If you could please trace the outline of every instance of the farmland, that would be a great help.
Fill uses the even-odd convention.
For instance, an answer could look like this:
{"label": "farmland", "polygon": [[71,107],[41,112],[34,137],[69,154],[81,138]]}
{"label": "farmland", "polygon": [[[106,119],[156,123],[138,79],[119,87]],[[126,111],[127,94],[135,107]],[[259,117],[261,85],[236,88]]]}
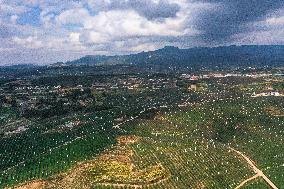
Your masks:
{"label": "farmland", "polygon": [[[247,154],[256,162],[257,166],[275,182],[279,186],[283,186],[282,163],[282,133],[277,127],[281,127],[282,121],[274,118],[266,114],[265,109],[261,111],[261,107],[265,107],[269,102],[263,100],[260,102],[251,101],[248,99],[242,99],[238,101],[216,101],[215,104],[209,103],[201,105],[196,105],[198,108],[183,109],[165,113],[158,118],[153,120],[141,120],[128,123],[122,126],[125,135],[130,134],[139,137],[139,141],[131,142],[125,146],[114,146],[100,156],[89,165],[89,172],[85,173],[87,180],[91,179],[94,186],[96,182],[98,188],[138,186],[152,188],[236,188],[242,181],[254,176],[253,171],[244,160],[233,151],[229,149],[229,146],[242,151]],[[250,117],[250,123],[242,122],[238,132],[209,129],[208,121],[213,115],[208,112],[213,106],[215,110],[214,115],[229,113],[232,111],[242,110],[242,113]],[[166,179],[159,182],[148,185],[141,181],[133,180],[128,175],[139,174],[128,172],[131,171],[127,161],[131,161],[136,170],[149,170],[153,166],[162,165],[162,172],[155,173]],[[267,187],[266,183],[259,177],[243,188]],[[264,115],[270,121],[271,129],[264,129],[268,126],[258,123]],[[274,149],[266,147],[274,142]],[[104,172],[110,176],[106,177],[99,174]],[[251,116],[253,112],[259,112],[252,117]],[[217,116],[216,121],[222,121]],[[223,129],[231,129],[229,126]],[[150,177],[155,180],[155,176]],[[233,120],[238,123],[239,120]],[[123,178],[124,181],[118,181]],[[103,182],[100,178],[104,178]]]}
{"label": "farmland", "polygon": [[[244,80],[236,78],[206,79],[194,82],[178,78],[177,86],[173,86],[170,80],[164,76],[156,76],[150,79],[144,76],[153,83],[143,83],[143,79],[131,79],[139,84],[131,84],[127,89],[118,87],[102,90],[103,83],[94,89],[90,87],[68,87],[68,81],[64,81],[66,86],[56,90],[56,100],[53,93],[44,93],[47,97],[36,102],[33,109],[19,111],[19,105],[6,106],[10,103],[15,103],[22,99],[8,100],[1,109],[0,188],[19,186],[15,188],[47,188],[51,189],[60,188],[145,188],[149,189],[160,188],[238,188],[242,182],[246,182],[239,188],[269,188],[268,183],[264,181],[264,176],[268,178],[279,188],[284,187],[283,143],[284,111],[283,97],[270,96],[254,98],[247,92],[251,90],[263,90],[263,78],[258,79]],[[244,157],[248,157],[257,169],[263,172],[263,176],[257,173]],[[248,90],[252,84],[256,86],[259,81],[261,87]],[[193,85],[197,85],[197,90],[187,89]],[[62,104],[58,103],[67,99],[69,103]],[[45,83],[40,89],[45,91]],[[60,106],[64,111],[56,111]],[[12,94],[13,99],[19,94]],[[50,108],[41,108],[46,106]]]}
{"label": "farmland", "polygon": [[[167,123],[150,123],[150,131],[145,129],[149,125],[144,123],[138,126],[138,133],[141,135],[149,134],[144,137],[155,138],[156,144],[160,143],[165,145],[168,141],[168,146],[159,147],[151,152],[160,151],[161,155],[170,148],[172,157],[166,160],[165,162],[177,160],[176,164],[172,167],[179,167],[179,173],[184,168],[190,165],[194,167],[184,171],[189,172],[196,169],[202,173],[199,177],[204,177],[204,173],[208,173],[209,178],[202,180],[207,182],[202,183],[209,188],[233,188],[237,186],[237,183],[255,175],[249,172],[249,168],[244,165],[245,161],[241,162],[235,162],[236,160],[229,160],[225,157],[234,157],[240,160],[236,154],[227,150],[229,146],[242,151],[255,161],[258,166],[280,189],[283,185],[283,119],[276,118],[266,113],[264,108],[273,101],[278,107],[281,102],[276,99],[264,99],[257,101],[249,99],[242,99],[240,100],[227,100],[208,103],[193,109],[176,111],[176,113],[169,113],[164,119],[170,122],[169,127],[164,128]],[[216,167],[212,170],[220,170],[220,173],[226,173],[220,181],[220,183],[216,182],[218,179],[211,179],[215,182],[210,183],[210,166]],[[189,182],[190,174],[183,183],[193,183],[198,179],[198,173],[190,173],[196,177]],[[232,119],[232,113],[237,116],[236,112],[242,112],[239,117]],[[187,160],[193,160],[194,155],[199,158],[192,164]],[[252,184],[255,185],[266,185],[261,181]],[[228,167],[224,166],[223,170],[221,165],[225,165],[229,162],[233,163]],[[180,178],[184,178],[185,173],[181,173]],[[214,128],[217,121],[219,128]],[[187,152],[193,156],[186,157]],[[185,185],[180,185],[179,188],[185,188]],[[218,158],[214,158],[214,150],[216,154]],[[210,162],[206,169],[205,163]],[[211,156],[206,158],[206,152]],[[216,173],[211,173],[211,176],[216,176]],[[247,173],[242,176],[240,173],[245,173],[246,169]],[[230,175],[234,178],[225,178]],[[203,162],[198,166],[199,161]],[[205,165],[205,170],[201,168]],[[227,180],[232,182],[225,183]],[[241,172],[241,166],[244,170]],[[205,157],[200,159],[204,154]],[[185,159],[186,161],[182,164]]]}

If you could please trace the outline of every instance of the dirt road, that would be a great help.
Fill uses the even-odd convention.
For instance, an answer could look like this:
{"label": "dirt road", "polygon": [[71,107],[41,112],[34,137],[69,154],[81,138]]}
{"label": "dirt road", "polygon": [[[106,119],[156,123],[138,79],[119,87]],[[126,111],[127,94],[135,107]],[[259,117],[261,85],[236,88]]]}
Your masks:
{"label": "dirt road", "polygon": [[247,183],[261,176],[258,174],[256,174],[256,175],[247,179],[237,186],[235,189],[240,189],[241,188]]}
{"label": "dirt road", "polygon": [[[262,177],[269,186],[273,189],[278,189],[276,185],[260,170],[259,170],[249,157],[248,157],[241,152],[230,147],[229,149],[235,152],[244,158],[247,162],[253,169],[256,174],[255,176],[247,180],[252,180],[252,178]],[[239,187],[235,188],[237,189]],[[246,183],[245,180],[244,182]]]}

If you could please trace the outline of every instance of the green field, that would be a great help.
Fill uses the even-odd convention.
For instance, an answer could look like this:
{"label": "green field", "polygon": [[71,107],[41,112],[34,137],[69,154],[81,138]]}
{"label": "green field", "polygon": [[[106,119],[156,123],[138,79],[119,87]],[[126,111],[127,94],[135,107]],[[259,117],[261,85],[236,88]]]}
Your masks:
{"label": "green field", "polygon": [[[4,108],[0,109],[3,117],[3,122],[0,128],[3,128],[0,133],[0,140],[1,144],[0,149],[0,188],[7,186],[12,186],[17,184],[35,179],[44,179],[49,177],[66,171],[79,162],[92,159],[106,149],[115,144],[116,137],[120,135],[121,131],[111,128],[117,123],[116,119],[122,117],[125,119],[138,115],[141,111],[153,106],[157,106],[168,103],[175,103],[179,100],[183,99],[181,95],[187,95],[175,90],[169,96],[164,93],[152,91],[154,92],[125,94],[123,99],[121,94],[115,94],[111,97],[105,98],[105,104],[109,104],[112,108],[111,109],[70,113],[64,116],[56,116],[49,118],[22,118],[19,113],[11,108]],[[7,135],[7,131],[12,131],[23,125],[29,129],[21,133]],[[78,123],[78,125],[74,125],[70,128],[70,123]],[[147,94],[148,100],[144,99]]]}
{"label": "green field", "polygon": [[[173,175],[166,186],[175,186],[179,188],[196,188],[198,182],[202,182],[208,188],[234,188],[242,181],[254,175],[246,165],[245,161],[232,152],[228,152],[228,146],[232,147],[242,152],[251,158],[262,171],[280,188],[284,187],[284,174],[283,159],[284,155],[283,140],[283,135],[284,119],[281,117],[276,117],[265,111],[265,107],[270,106],[276,106],[283,109],[283,103],[280,99],[272,98],[255,99],[221,100],[202,104],[186,109],[166,113],[163,117],[163,121],[143,121],[134,126],[128,125],[129,130],[146,139],[141,144],[133,147],[137,153],[141,153],[140,157],[149,158],[148,162],[160,161],[166,166]],[[258,188],[265,188],[266,183],[257,182],[247,187]]]}
{"label": "green field", "polygon": [[[257,98],[240,97],[242,98],[225,98],[217,100],[209,100],[205,102],[197,101],[188,107],[179,108],[175,105],[151,118],[139,118],[121,125],[119,130],[112,128],[114,119],[120,114],[113,111],[103,111],[99,113],[79,114],[72,116],[72,120],[80,120],[83,125],[75,130],[54,131],[58,126],[70,121],[70,117],[50,119],[48,123],[41,123],[41,127],[33,126],[26,135],[11,139],[7,138],[2,139],[1,163],[3,171],[0,178],[1,186],[13,185],[35,179],[48,179],[52,184],[56,181],[62,184],[45,187],[49,188],[66,188],[62,185],[63,179],[58,174],[69,170],[69,174],[77,163],[94,159],[93,165],[84,171],[85,180],[78,180],[70,186],[79,186],[82,181],[86,181],[86,188],[136,188],[135,183],[140,187],[149,189],[160,188],[194,188],[212,188],[216,189],[235,188],[243,181],[255,175],[253,171],[246,161],[228,147],[232,147],[244,153],[254,161],[257,167],[261,170],[280,188],[284,188],[284,170],[283,159],[284,155],[283,138],[284,117],[275,115],[268,111],[266,107],[274,107],[282,112],[284,108],[284,104],[281,99],[273,97]],[[124,148],[119,148],[119,154],[115,153],[117,136],[133,135],[140,137],[138,141],[128,145]],[[129,160],[127,162],[111,160],[103,164],[96,160],[107,149],[114,159],[130,150],[132,155],[122,155]],[[267,184],[260,178],[247,183],[243,188],[268,188]],[[155,172],[151,169],[157,165],[161,166],[161,171]],[[104,170],[104,175],[100,175],[98,170]],[[23,139],[27,145],[20,145]],[[10,144],[14,149],[9,148]]]}

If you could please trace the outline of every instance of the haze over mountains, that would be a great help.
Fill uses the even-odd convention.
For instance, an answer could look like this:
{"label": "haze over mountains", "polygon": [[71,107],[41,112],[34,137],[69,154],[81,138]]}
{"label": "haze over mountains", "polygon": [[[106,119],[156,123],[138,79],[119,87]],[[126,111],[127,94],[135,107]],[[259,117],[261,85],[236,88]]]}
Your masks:
{"label": "haze over mountains", "polygon": [[[165,46],[164,48],[153,51],[143,52],[145,51],[136,54],[107,56],[105,55],[88,55],[75,60],[71,60],[66,62],[59,62],[51,64],[51,66],[90,66],[113,65],[126,65],[143,66],[147,65],[187,67],[201,68],[226,67],[245,67],[282,66],[284,62],[284,45],[252,45],[238,46],[232,45],[234,46],[224,46],[209,48],[211,47],[199,47],[186,49],[182,49],[172,46]],[[20,68],[25,68],[37,66],[41,66],[40,62],[37,64],[26,64],[8,65],[3,67]]]}
{"label": "haze over mountains", "polygon": [[149,64],[171,66],[169,65],[180,66],[239,66],[237,65],[246,66],[264,66],[268,65],[279,66],[284,63],[284,45],[271,45],[259,46],[249,45],[247,46],[227,46],[210,48],[206,47],[195,48],[185,49],[180,49],[176,47],[170,46],[166,46],[163,48],[158,50],[146,52],[142,52],[137,54],[123,55],[110,56],[98,55],[88,55],[76,60],[66,62],[66,65],[103,65],[126,64],[142,65]]}

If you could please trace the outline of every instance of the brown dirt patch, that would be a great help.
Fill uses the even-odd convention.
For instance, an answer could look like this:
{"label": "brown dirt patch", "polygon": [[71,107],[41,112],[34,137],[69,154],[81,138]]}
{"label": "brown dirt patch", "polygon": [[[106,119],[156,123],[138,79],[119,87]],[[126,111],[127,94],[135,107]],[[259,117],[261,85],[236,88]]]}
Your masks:
{"label": "brown dirt patch", "polygon": [[[47,185],[48,183],[46,181],[36,180],[38,181],[34,181],[21,185],[17,187],[13,187],[13,188],[14,189],[44,189]],[[12,189],[12,188],[6,188],[8,189]]]}
{"label": "brown dirt patch", "polygon": [[131,136],[121,136],[117,138],[118,144],[121,145],[125,145],[137,143],[139,141],[139,137],[138,137],[134,135],[129,135]]}
{"label": "brown dirt patch", "polygon": [[[133,144],[139,141],[139,137],[132,135],[130,136],[122,136],[117,138],[118,144],[111,149],[107,150],[95,159],[95,160],[79,163],[68,171],[54,176],[45,181],[41,180],[37,180],[14,187],[13,189],[91,189],[98,185],[112,186],[115,187],[127,186],[138,188],[148,185],[157,184],[168,178],[168,175],[161,164],[150,166],[142,170],[136,170],[132,160],[133,152],[131,148],[127,145]],[[9,189],[13,188],[5,188]]]}
{"label": "brown dirt patch", "polygon": [[200,181],[198,182],[197,182],[196,186],[193,188],[198,189],[205,189],[206,188],[205,184],[201,181]]}
{"label": "brown dirt patch", "polygon": [[277,107],[271,106],[269,106],[265,108],[265,111],[269,114],[276,117],[283,117],[284,116],[284,112],[280,109]]}

